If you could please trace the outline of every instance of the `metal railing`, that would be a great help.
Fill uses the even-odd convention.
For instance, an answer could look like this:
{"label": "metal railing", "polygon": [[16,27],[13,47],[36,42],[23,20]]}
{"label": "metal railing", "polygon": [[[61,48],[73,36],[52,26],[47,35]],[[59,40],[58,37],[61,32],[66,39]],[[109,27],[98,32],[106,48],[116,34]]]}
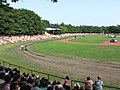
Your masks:
{"label": "metal railing", "polygon": [[43,72],[42,72],[35,70],[29,69],[22,66],[16,65],[8,62],[0,59],[0,61],[3,63],[1,63],[3,66],[4,68],[6,63],[7,64],[8,64],[9,67],[13,66],[17,67],[20,72],[22,68],[23,69],[27,70],[31,72],[30,74],[31,74],[32,76],[33,72],[39,73],[45,75],[47,75],[47,79],[50,80],[50,76],[53,77],[60,78],[61,79],[65,79],[59,76],[54,75]]}

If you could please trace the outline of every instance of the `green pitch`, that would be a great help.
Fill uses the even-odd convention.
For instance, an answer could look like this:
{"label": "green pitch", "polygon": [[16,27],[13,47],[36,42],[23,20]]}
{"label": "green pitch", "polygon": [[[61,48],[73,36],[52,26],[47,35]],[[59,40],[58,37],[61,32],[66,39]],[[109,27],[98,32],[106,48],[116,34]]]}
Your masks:
{"label": "green pitch", "polygon": [[[107,34],[106,36],[100,35],[102,36],[81,36],[78,38],[71,40],[69,41],[76,42],[80,42],[89,43],[96,44],[100,44],[106,41],[109,41],[113,38],[109,38]],[[120,36],[118,36],[114,39],[118,39],[116,40],[120,41]]]}
{"label": "green pitch", "polygon": [[[106,36],[86,36],[88,37],[77,38],[73,40],[70,41],[73,42],[71,41],[78,42],[93,43],[96,45],[86,44],[71,44],[62,42],[52,41],[39,44],[37,44],[31,47],[31,50],[35,52],[40,53],[51,55],[57,56],[59,57],[74,58],[72,59],[79,58],[85,58],[89,60],[90,59],[97,61],[104,62],[120,62],[120,54],[119,56],[120,50],[120,46],[113,46],[101,45],[97,45],[95,44],[101,43],[105,41],[107,41],[111,39]],[[118,38],[119,40],[119,37]]]}

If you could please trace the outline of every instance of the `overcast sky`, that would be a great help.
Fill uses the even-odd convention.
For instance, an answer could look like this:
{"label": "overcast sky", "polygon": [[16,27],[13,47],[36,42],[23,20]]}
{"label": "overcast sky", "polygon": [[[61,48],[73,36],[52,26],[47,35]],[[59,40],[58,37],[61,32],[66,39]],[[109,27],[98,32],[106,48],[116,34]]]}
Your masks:
{"label": "overcast sky", "polygon": [[51,24],[52,23],[57,23],[59,24],[63,22],[66,24],[79,25],[86,25],[99,26],[103,26],[120,25],[120,0],[58,0],[58,3],[52,3],[51,0],[19,0],[19,2],[15,3],[11,3],[10,7],[11,6],[15,8],[23,8],[34,11],[37,14],[43,18],[41,19],[49,20]]}

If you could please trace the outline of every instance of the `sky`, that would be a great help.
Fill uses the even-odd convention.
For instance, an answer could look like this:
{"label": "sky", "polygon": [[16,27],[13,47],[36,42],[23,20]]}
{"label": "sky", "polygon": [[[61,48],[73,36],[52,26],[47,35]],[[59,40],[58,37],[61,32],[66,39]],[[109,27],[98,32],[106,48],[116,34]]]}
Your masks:
{"label": "sky", "polygon": [[[101,26],[105,26],[120,25],[120,0],[58,0],[58,2],[56,3],[52,3],[51,0],[19,0],[19,2],[15,3],[10,3],[10,7],[11,6],[18,9],[22,9],[22,8],[34,11],[37,14],[43,19],[41,20],[47,20],[51,23],[55,24],[57,23],[59,24],[63,22],[63,23],[67,24],[71,24],[75,26],[84,25]],[[9,0],[7,1],[10,2]]]}

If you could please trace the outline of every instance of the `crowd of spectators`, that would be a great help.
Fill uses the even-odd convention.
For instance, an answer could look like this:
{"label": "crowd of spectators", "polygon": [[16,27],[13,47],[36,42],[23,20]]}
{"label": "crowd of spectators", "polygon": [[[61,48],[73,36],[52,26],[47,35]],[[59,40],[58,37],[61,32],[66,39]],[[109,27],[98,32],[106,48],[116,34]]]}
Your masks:
{"label": "crowd of spectators", "polygon": [[46,34],[44,34],[40,35],[42,34],[34,35],[23,35],[9,36],[0,36],[0,45],[6,44],[9,43],[14,43],[23,41],[24,42],[29,41],[40,40],[44,39],[57,38],[65,37],[72,36],[79,36],[92,35],[101,35],[103,34],[91,33],[68,33],[56,35],[50,34],[46,32],[44,33]]}
{"label": "crowd of spectators", "polygon": [[[75,36],[84,35],[84,33],[82,34],[78,33],[74,33],[70,34],[72,33],[68,33],[57,35],[55,35],[46,33],[42,35],[38,34],[39,35],[27,35],[13,36],[0,36],[0,45],[3,45],[9,43],[23,42],[29,41],[40,40],[44,39],[57,38],[66,37],[71,36]],[[86,35],[87,35],[87,34],[86,33]]]}
{"label": "crowd of spectators", "polygon": [[33,36],[27,35],[23,35],[19,36],[1,36],[0,38],[0,42],[1,46],[3,44],[11,43],[22,42],[31,41],[44,39],[51,38],[49,36],[45,35],[31,35]]}
{"label": "crowd of spectators", "polygon": [[97,76],[97,81],[96,79],[95,83],[89,78],[91,77],[87,77],[87,81],[86,79],[85,84],[86,85],[82,86],[78,82],[74,83],[74,87],[72,89],[71,85],[71,82],[68,76],[67,75],[63,82],[55,80],[54,81],[50,81],[44,77],[40,77],[39,75],[32,74],[31,76],[27,73],[25,73],[25,72],[21,74],[20,71],[15,68],[13,70],[11,67],[7,68],[3,67],[0,63],[0,90],[103,90],[102,85],[103,87],[103,81],[101,79],[101,75]]}

